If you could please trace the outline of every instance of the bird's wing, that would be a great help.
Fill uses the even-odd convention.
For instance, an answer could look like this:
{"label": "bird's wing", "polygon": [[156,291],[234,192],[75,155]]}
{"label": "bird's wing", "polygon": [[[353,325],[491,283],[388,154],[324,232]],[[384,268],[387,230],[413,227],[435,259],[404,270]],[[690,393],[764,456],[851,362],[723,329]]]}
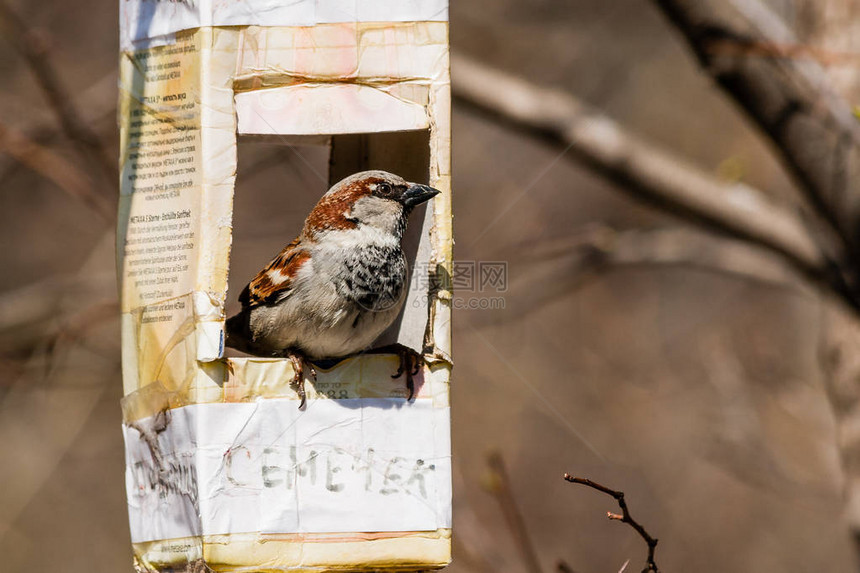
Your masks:
{"label": "bird's wing", "polygon": [[268,304],[274,304],[289,294],[299,269],[310,259],[310,254],[301,247],[301,240],[297,238],[283,249],[245,288],[239,296],[239,300],[244,307],[253,307]]}

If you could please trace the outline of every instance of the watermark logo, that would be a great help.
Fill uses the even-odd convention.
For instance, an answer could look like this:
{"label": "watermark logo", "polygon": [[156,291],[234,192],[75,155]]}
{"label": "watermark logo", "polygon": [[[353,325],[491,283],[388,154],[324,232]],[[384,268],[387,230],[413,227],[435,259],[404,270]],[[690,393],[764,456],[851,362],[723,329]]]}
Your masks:
{"label": "watermark logo", "polygon": [[507,262],[497,261],[478,261],[479,292],[491,292],[502,293],[507,291],[508,281],[508,273]]}
{"label": "watermark logo", "polygon": [[[508,263],[504,261],[490,261],[458,260],[453,262],[450,276],[434,264],[428,263],[417,263],[411,275],[410,291],[419,295],[410,302],[415,309],[428,306],[430,293],[445,290],[452,292],[451,304],[454,310],[501,310],[505,308],[505,299],[502,295],[508,291]],[[394,287],[396,280],[389,281],[382,277],[377,276],[374,280],[365,280],[360,284],[350,283],[350,296],[364,309],[373,312],[385,311],[400,306],[407,290]],[[403,283],[409,270],[404,267],[400,272],[404,273]]]}
{"label": "watermark logo", "polygon": [[[490,261],[458,260],[453,262],[450,280],[439,276],[435,268],[426,263],[416,266],[417,272],[413,274],[413,289],[422,293],[449,288],[453,292],[452,307],[456,310],[500,310],[505,308],[505,299],[502,295],[508,290],[508,263],[504,261]],[[423,294],[411,303],[417,308],[428,304],[427,295]]]}

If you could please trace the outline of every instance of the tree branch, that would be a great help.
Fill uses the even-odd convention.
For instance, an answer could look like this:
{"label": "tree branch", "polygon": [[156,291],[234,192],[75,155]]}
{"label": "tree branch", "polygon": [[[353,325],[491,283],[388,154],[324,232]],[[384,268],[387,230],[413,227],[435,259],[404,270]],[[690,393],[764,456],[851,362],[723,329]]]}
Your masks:
{"label": "tree branch", "polygon": [[74,99],[58,75],[49,57],[49,41],[46,33],[34,29],[14,10],[4,0],[0,0],[0,27],[4,32],[4,39],[8,40],[18,51],[28,64],[44,94],[47,98],[64,132],[69,139],[79,145],[99,167],[111,185],[115,185],[119,178],[117,161],[99,137],[81,117],[74,104]]}
{"label": "tree branch", "polygon": [[569,482],[577,484],[585,485],[613,497],[617,502],[622,512],[620,515],[611,512],[607,512],[607,517],[611,520],[618,520],[631,526],[645,541],[648,547],[648,553],[646,561],[646,566],[641,573],[660,573],[654,559],[654,555],[658,540],[650,535],[641,524],[634,520],[630,514],[622,491],[616,491],[586,478],[582,478],[574,477],[566,473],[563,478]]}
{"label": "tree branch", "polygon": [[620,185],[620,189],[639,199],[652,203],[669,212],[778,253],[808,278],[833,290],[859,312],[860,302],[852,297],[819,245],[797,216],[772,203],[759,191],[745,184],[722,182],[659,148],[628,133],[611,119],[590,108],[564,92],[538,87],[460,55],[452,55],[454,98],[511,126],[538,136],[561,148],[568,149],[585,165]]}
{"label": "tree branch", "polygon": [[[52,276],[42,281],[26,285],[15,290],[0,293],[0,346],[5,354],[29,353],[33,348],[50,338],[69,313],[66,307],[79,308],[84,307],[95,299],[102,299],[106,293],[110,293],[115,284],[115,275],[111,273],[99,273],[79,277],[75,276]],[[64,304],[68,300],[72,302]]]}
{"label": "tree branch", "polygon": [[0,153],[6,153],[23,165],[54,183],[72,197],[81,201],[94,210],[107,223],[115,218],[114,210],[103,196],[93,192],[90,178],[74,164],[49,148],[36,143],[18,131],[0,124]]}
{"label": "tree branch", "polygon": [[617,230],[602,224],[590,224],[564,237],[527,242],[521,247],[506,247],[508,259],[525,268],[510,285],[503,314],[486,320],[498,320],[501,315],[507,320],[513,320],[576,290],[598,277],[615,270],[637,268],[673,268],[713,274],[803,294],[805,283],[784,260],[771,256],[768,252],[736,239],[712,237],[705,233],[685,228],[666,228]]}
{"label": "tree branch", "polygon": [[[543,240],[537,245],[531,244],[521,250],[533,261],[568,259],[577,253],[590,261],[595,270],[606,268],[654,266],[680,267],[718,274],[780,288],[798,288],[797,276],[781,261],[768,256],[760,249],[752,248],[742,241],[725,238],[715,239],[708,234],[681,227],[617,230],[604,224],[591,224],[569,236]],[[515,247],[507,250],[516,254],[519,250]]]}
{"label": "tree branch", "polygon": [[541,569],[537,554],[529,536],[525,523],[510,486],[510,482],[502,456],[497,452],[492,452],[488,458],[488,463],[491,474],[492,483],[490,489],[498,501],[510,529],[521,551],[527,570],[531,573],[541,573]]}
{"label": "tree branch", "polygon": [[[703,68],[741,107],[752,121],[771,139],[789,171],[794,175],[809,202],[839,238],[841,244],[838,264],[853,298],[860,292],[860,273],[857,268],[860,252],[860,126],[848,104],[842,100],[830,83],[824,70],[812,59],[796,59],[780,52],[778,47],[797,43],[796,38],[780,19],[758,0],[653,0],[684,36]],[[770,53],[763,53],[762,46],[774,46]]]}

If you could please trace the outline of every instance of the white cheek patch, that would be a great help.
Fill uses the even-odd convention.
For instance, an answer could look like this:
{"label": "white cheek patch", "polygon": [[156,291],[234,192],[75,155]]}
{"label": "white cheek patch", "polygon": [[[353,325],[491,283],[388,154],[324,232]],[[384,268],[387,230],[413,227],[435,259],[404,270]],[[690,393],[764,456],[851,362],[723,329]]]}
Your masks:
{"label": "white cheek patch", "polygon": [[387,233],[395,233],[397,226],[401,220],[402,212],[402,206],[393,200],[379,198],[371,195],[362,198],[355,202],[351,210],[351,214],[352,218],[359,221],[363,226],[372,227]]}

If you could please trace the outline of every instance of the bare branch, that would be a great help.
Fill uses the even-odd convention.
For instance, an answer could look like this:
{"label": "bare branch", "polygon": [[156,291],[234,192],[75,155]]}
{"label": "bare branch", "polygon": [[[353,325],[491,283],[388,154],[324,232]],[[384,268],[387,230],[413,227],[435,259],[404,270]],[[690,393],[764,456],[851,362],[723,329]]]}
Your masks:
{"label": "bare branch", "polygon": [[6,153],[30,169],[56,184],[61,189],[74,198],[83,202],[89,207],[96,211],[101,218],[108,222],[112,221],[115,217],[114,210],[103,196],[93,192],[90,178],[75,165],[56,152],[29,139],[22,133],[0,124],[0,153]]}
{"label": "bare branch", "polygon": [[492,452],[488,458],[488,464],[492,473],[492,480],[491,491],[495,496],[503,512],[509,527],[520,549],[528,571],[532,573],[541,573],[541,569],[537,554],[529,536],[524,520],[521,514],[510,486],[510,482],[503,459],[498,452]]}
{"label": "bare branch", "polygon": [[[614,267],[652,266],[681,267],[725,275],[781,288],[798,288],[797,277],[786,265],[738,240],[714,237],[682,227],[618,230],[602,224],[592,224],[569,236],[541,241],[539,245],[529,246],[527,251],[530,261],[556,260],[568,258],[576,253],[589,259],[594,267]],[[508,251],[517,254],[518,249],[513,248]]]}
{"label": "bare branch", "polygon": [[[107,121],[111,118],[111,131],[116,131],[116,96],[117,74],[116,70],[112,70],[85,90],[74,94],[76,106],[81,112],[81,119],[84,124],[92,125],[94,130],[99,126],[104,127]],[[26,136],[29,140],[46,147],[55,142],[56,139],[65,136],[62,127],[58,125],[53,113],[49,111],[47,119],[43,113],[28,119],[30,124],[17,125],[17,129]],[[21,167],[21,163],[10,156],[8,161],[0,161],[0,186],[4,185],[6,179]]]}
{"label": "bare branch", "polygon": [[28,25],[21,16],[8,5],[5,0],[0,0],[0,28],[4,31],[3,37],[11,42],[26,61],[55,113],[67,137],[74,142],[80,145],[102,170],[108,182],[115,184],[118,180],[118,162],[98,136],[81,117],[74,104],[74,99],[58,75],[49,57],[49,40],[44,31],[35,30]]}
{"label": "bare branch", "polygon": [[654,555],[658,540],[650,535],[643,526],[633,519],[629,511],[622,491],[614,490],[586,478],[574,477],[566,473],[563,478],[569,482],[577,484],[585,485],[613,497],[617,502],[622,511],[621,515],[610,512],[607,512],[607,517],[611,520],[618,520],[631,526],[645,541],[648,547],[648,553],[646,561],[646,565],[642,573],[654,572],[652,573],[658,573],[659,571],[654,559]]}
{"label": "bare branch", "polygon": [[[780,19],[758,0],[654,0],[684,36],[704,69],[745,111],[748,115],[772,140],[788,168],[798,181],[809,202],[839,237],[844,251],[839,264],[854,297],[860,288],[860,276],[854,262],[860,253],[860,126],[848,104],[842,100],[830,83],[824,70],[814,60],[794,58],[780,52],[778,47],[797,43],[796,38]],[[761,46],[773,46],[769,53],[763,53]]]}
{"label": "bare branch", "polygon": [[0,293],[0,345],[6,353],[14,354],[28,352],[35,346],[43,343],[56,333],[58,326],[62,326],[64,317],[69,316],[64,308],[64,300],[71,300],[73,308],[87,305],[95,298],[103,298],[105,293],[111,292],[116,276],[112,273],[88,274],[84,277],[64,276],[53,276],[43,281],[27,285],[18,289]]}
{"label": "bare branch", "polygon": [[857,350],[860,346],[860,322],[855,316],[845,313],[831,305],[822,304],[820,309],[819,342],[818,355],[825,388],[833,408],[836,425],[837,439],[844,475],[842,486],[846,502],[845,516],[854,533],[856,543],[860,543],[860,423],[860,384],[860,354]]}
{"label": "bare branch", "polygon": [[767,57],[773,58],[808,59],[816,61],[823,65],[855,65],[860,62],[860,53],[849,51],[837,51],[821,49],[802,43],[776,43],[747,40],[740,42],[735,40],[731,41],[718,41],[713,42],[709,50],[716,55],[724,56]]}
{"label": "bare branch", "polygon": [[56,348],[58,344],[69,341],[81,341],[90,330],[118,317],[120,313],[119,302],[114,298],[109,298],[91,304],[79,311],[63,317],[55,332],[46,333],[49,350]]}
{"label": "bare branch", "polygon": [[681,268],[698,272],[715,274],[800,294],[809,293],[805,284],[787,263],[764,250],[739,240],[717,237],[684,228],[669,228],[617,230],[603,224],[591,224],[567,236],[506,248],[508,258],[519,262],[516,254],[520,253],[527,272],[523,272],[510,284],[504,314],[487,318],[496,321],[501,315],[507,320],[516,319],[584,286],[597,277],[616,270],[635,268]]}
{"label": "bare branch", "polygon": [[452,59],[454,97],[514,127],[528,131],[572,152],[590,168],[620,184],[620,188],[637,198],[657,205],[665,210],[778,253],[808,277],[826,284],[842,296],[846,296],[838,277],[832,277],[826,255],[798,217],[769,201],[762,193],[748,185],[722,182],[649,143],[636,138],[610,119],[563,92],[539,87],[456,54]]}

